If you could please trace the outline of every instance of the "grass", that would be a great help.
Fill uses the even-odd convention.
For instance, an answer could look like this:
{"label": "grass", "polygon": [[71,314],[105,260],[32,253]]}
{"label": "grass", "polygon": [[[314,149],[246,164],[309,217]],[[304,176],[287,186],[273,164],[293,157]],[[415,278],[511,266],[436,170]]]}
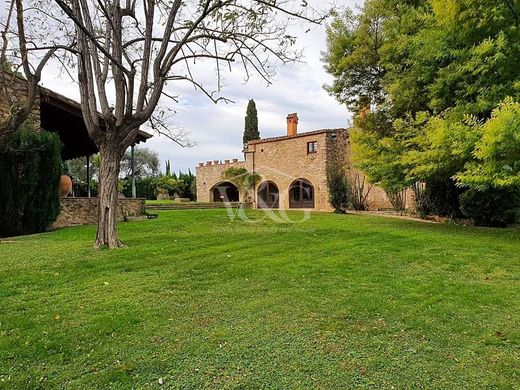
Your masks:
{"label": "grass", "polygon": [[314,214],[308,222],[294,225],[274,223],[253,210],[248,214],[259,221],[255,224],[229,220],[225,210],[161,211],[159,219],[121,224],[119,232],[129,247],[114,251],[96,251],[91,248],[95,226],[71,228],[43,234],[0,241],[0,388],[116,388],[350,388],[356,386],[371,388],[517,388],[520,381],[520,231],[512,229],[504,230],[429,224],[387,218],[355,215]]}

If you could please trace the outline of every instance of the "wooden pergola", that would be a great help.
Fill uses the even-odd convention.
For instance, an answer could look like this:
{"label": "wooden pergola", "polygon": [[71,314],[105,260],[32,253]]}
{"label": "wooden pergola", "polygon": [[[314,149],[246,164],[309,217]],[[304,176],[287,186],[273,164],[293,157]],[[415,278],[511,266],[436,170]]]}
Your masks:
{"label": "wooden pergola", "polygon": [[[77,102],[53,91],[47,88],[40,87],[40,127],[46,131],[58,133],[63,145],[61,154],[64,161],[82,157],[86,158],[87,176],[86,180],[88,197],[90,197],[90,156],[99,152],[97,147],[89,135],[82,116],[81,105]],[[139,130],[135,140],[131,147],[132,183],[132,197],[136,198],[135,173],[134,146],[142,142],[146,142],[152,135],[146,132]]]}

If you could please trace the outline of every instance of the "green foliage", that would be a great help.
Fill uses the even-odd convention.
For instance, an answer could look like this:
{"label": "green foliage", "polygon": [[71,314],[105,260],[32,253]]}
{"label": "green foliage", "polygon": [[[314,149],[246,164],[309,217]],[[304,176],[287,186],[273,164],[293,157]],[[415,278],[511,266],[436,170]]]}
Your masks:
{"label": "green foliage", "polygon": [[181,189],[180,197],[189,199],[192,201],[196,200],[196,177],[192,174],[191,170],[188,170],[188,173],[184,173],[180,172],[177,177],[178,181],[182,182]]}
{"label": "green foliage", "polygon": [[[136,178],[136,197],[148,199],[152,200],[157,198],[156,190],[157,184],[156,186],[157,177],[144,177],[142,178]],[[123,179],[122,182],[123,185],[122,192],[124,196],[130,198],[132,195],[132,184],[131,179]]]}
{"label": "green foliage", "polygon": [[222,178],[236,185],[238,189],[242,191],[246,191],[254,187],[256,183],[260,181],[261,178],[259,174],[252,172],[248,172],[246,168],[231,167],[222,173]]}
{"label": "green foliage", "polygon": [[327,178],[329,194],[329,202],[334,209],[336,213],[345,213],[349,205],[349,184],[344,172],[341,170],[334,173],[332,172],[328,174]]}
{"label": "green foliage", "polygon": [[[450,180],[453,175],[464,167],[465,162],[471,158],[479,133],[475,129],[475,120],[469,117],[462,121],[457,121],[437,116],[427,118],[427,114],[423,114],[421,120],[415,120],[412,126],[418,129],[416,136],[410,139],[410,146],[403,157],[403,161],[409,166],[408,176],[421,181],[431,181]],[[395,123],[398,135],[400,127],[398,123],[404,123],[398,119]]]}
{"label": "green foliage", "polygon": [[472,188],[484,190],[490,187],[503,188],[520,187],[520,103],[515,102],[511,99],[506,99],[493,113],[492,117],[483,126],[476,126],[480,136],[473,151],[474,160],[468,161],[463,171],[454,175],[460,184]]}
{"label": "green foliage", "polygon": [[[142,198],[153,200],[160,194],[190,199],[192,201],[196,200],[196,188],[195,177],[189,169],[187,173],[180,173],[168,176],[166,175],[140,177],[136,178],[136,196]],[[130,177],[121,181],[123,194],[127,197],[132,197],[131,181]]]}
{"label": "green foliage", "polygon": [[505,227],[509,223],[515,222],[520,208],[520,188],[510,188],[504,189],[490,188],[485,190],[469,189],[460,196],[461,209],[465,216],[473,219],[476,225],[481,226]]}
{"label": "green foliage", "polygon": [[60,208],[59,189],[60,176],[62,172],[61,151],[60,141],[58,135],[42,131],[34,131],[31,124],[26,122],[19,131],[13,134],[0,152],[0,172],[2,172],[2,182],[0,186],[0,236],[12,236],[45,231],[55,220],[59,213]]}
{"label": "green foliage", "polygon": [[399,192],[405,189],[412,184],[406,174],[406,167],[400,158],[403,152],[404,145],[395,138],[389,137],[383,137],[378,134],[373,132],[356,129],[351,132],[353,160],[356,166],[365,172],[370,182],[379,186],[389,193]]}
{"label": "green foliage", "polygon": [[178,180],[176,180],[170,176],[160,176],[155,180],[156,194],[166,194],[170,196],[179,195],[183,183]]}
{"label": "green foliage", "polygon": [[165,175],[169,177],[171,176],[171,169],[170,162],[168,159],[165,163]]}
{"label": "green foliage", "polygon": [[[157,152],[145,147],[134,147],[134,158],[135,174],[136,178],[140,178],[157,176],[160,172],[159,165],[159,157]],[[125,152],[121,161],[120,173],[120,177],[131,177],[132,170],[131,169],[131,151],[129,150]]]}
{"label": "green foliage", "polygon": [[[376,104],[376,112],[359,114],[355,119],[356,126],[361,129],[356,141],[358,158],[355,162],[367,175],[371,182],[381,186],[391,196],[409,185],[419,189],[418,183],[426,183],[426,198],[435,212],[459,216],[458,195],[464,191],[455,189],[453,184],[482,191],[494,188],[508,189],[520,185],[520,105],[520,68],[516,65],[520,56],[520,6],[512,1],[497,2],[493,0],[438,0],[418,1],[396,0],[367,0],[358,16],[349,11],[337,16],[327,30],[328,47],[323,59],[334,80],[332,86],[325,87],[331,94],[357,112],[369,103]],[[424,197],[418,196],[418,208],[424,211]]]}
{"label": "green foliage", "polygon": [[385,71],[381,64],[379,52],[385,41],[381,26],[385,9],[379,6],[381,1],[366,1],[362,13],[356,14],[349,8],[342,14],[336,16],[326,30],[327,38],[327,49],[323,54],[322,59],[325,63],[326,70],[334,77],[332,85],[325,86],[325,89],[339,101],[346,104],[353,112],[358,112],[372,103],[378,104],[383,101],[383,92],[381,84]]}
{"label": "green foliage", "polygon": [[[81,158],[72,159],[63,163],[67,166],[68,173],[72,178],[75,184],[78,183],[86,183],[87,173],[86,157],[79,157]],[[90,163],[89,168],[90,179],[97,179],[99,172],[99,166],[100,160],[97,154],[88,158]]]}
{"label": "green foliage", "polygon": [[255,102],[251,99],[248,103],[245,120],[245,124],[243,136],[243,142],[245,145],[248,141],[260,139],[260,136],[258,126],[258,122],[257,111]]}
{"label": "green foliage", "polygon": [[190,187],[190,199],[193,201],[197,201],[197,189],[196,178],[194,175]]}
{"label": "green foliage", "polygon": [[436,215],[452,218],[457,218],[462,217],[462,213],[460,209],[460,196],[466,191],[462,188],[458,187],[454,181],[450,179],[446,180],[437,181],[433,180],[427,182],[425,192],[426,204],[429,212],[431,212]]}

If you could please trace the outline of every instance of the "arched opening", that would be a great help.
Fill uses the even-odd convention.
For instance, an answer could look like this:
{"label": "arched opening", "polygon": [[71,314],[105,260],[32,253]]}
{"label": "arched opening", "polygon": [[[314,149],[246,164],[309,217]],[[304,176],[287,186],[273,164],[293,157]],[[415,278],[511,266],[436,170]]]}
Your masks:
{"label": "arched opening", "polygon": [[233,183],[229,182],[223,182],[214,186],[211,191],[212,197],[212,202],[239,202],[239,191],[237,187]]}
{"label": "arched opening", "polygon": [[279,208],[279,191],[277,185],[270,181],[265,181],[259,186],[257,191],[258,199],[258,208],[267,209]]}
{"label": "arched opening", "polygon": [[289,189],[289,208],[314,208],[314,189],[311,183],[304,179],[296,179],[291,185]]}

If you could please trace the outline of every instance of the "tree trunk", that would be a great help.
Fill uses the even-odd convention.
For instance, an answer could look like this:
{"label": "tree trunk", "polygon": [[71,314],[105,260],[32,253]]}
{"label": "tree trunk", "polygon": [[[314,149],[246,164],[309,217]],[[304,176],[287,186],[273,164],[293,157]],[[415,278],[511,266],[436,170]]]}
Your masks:
{"label": "tree trunk", "polygon": [[117,223],[118,179],[122,154],[119,147],[107,143],[99,146],[100,154],[99,187],[98,191],[99,203],[99,214],[98,227],[95,244],[95,248],[105,247],[112,248],[123,247],[123,243],[119,240],[117,232]]}

